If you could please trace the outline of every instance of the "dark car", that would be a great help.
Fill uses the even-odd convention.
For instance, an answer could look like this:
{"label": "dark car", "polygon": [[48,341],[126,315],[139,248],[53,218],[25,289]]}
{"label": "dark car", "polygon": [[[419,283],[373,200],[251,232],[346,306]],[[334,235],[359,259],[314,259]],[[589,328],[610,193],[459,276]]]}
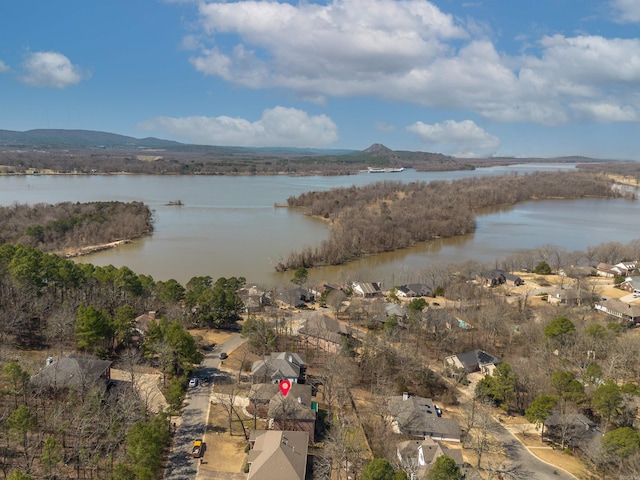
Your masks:
{"label": "dark car", "polygon": [[222,352],[219,354],[219,358],[222,360],[226,359],[228,358],[228,354],[224,352]]}

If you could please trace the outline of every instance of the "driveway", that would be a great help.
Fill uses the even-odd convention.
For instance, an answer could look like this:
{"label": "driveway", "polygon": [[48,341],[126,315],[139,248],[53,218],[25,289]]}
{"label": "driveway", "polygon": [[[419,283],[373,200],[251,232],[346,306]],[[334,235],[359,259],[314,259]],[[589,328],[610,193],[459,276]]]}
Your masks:
{"label": "driveway", "polygon": [[[194,439],[204,438],[211,392],[212,383],[199,382],[198,386],[188,389],[183,408],[181,419],[176,429],[172,450],[169,456],[164,478],[170,480],[192,480],[196,478],[199,461],[189,456]],[[211,351],[207,353],[200,367],[193,373],[193,377],[204,378],[213,377],[218,371],[220,359],[218,355],[222,352],[230,353],[247,340],[238,334],[231,337],[223,343],[218,345]]]}

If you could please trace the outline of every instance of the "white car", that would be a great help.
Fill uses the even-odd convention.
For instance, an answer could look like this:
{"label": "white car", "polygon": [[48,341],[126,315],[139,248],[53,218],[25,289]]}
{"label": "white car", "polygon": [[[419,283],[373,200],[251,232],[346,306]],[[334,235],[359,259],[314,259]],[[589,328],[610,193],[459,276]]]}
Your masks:
{"label": "white car", "polygon": [[189,381],[189,387],[192,388],[197,386],[198,384],[198,380],[195,378],[191,378]]}

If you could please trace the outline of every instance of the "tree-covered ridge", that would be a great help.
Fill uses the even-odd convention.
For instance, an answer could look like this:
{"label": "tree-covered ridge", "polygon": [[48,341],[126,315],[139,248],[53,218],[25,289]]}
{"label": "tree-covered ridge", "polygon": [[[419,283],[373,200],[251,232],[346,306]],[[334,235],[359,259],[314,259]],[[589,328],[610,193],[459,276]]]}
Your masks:
{"label": "tree-covered ridge", "polygon": [[138,238],[153,231],[152,214],[148,206],[141,202],[124,202],[113,201],[81,203],[66,202],[55,204],[37,204],[33,205],[19,204],[0,208],[0,243],[17,243],[49,252],[113,242],[119,240]]}
{"label": "tree-covered ridge", "polygon": [[287,200],[289,206],[303,209],[307,214],[324,218],[331,222],[330,238],[315,248],[293,253],[276,268],[282,270],[321,265],[337,265],[363,255],[392,251],[410,246],[416,243],[440,237],[448,237],[469,233],[476,229],[475,210],[487,206],[513,204],[534,199],[575,199],[587,197],[613,198],[631,195],[612,188],[612,181],[600,174],[581,172],[545,172],[525,175],[474,178],[451,181],[417,182],[406,183],[389,181],[380,182],[360,187],[338,188],[323,192],[308,192]]}

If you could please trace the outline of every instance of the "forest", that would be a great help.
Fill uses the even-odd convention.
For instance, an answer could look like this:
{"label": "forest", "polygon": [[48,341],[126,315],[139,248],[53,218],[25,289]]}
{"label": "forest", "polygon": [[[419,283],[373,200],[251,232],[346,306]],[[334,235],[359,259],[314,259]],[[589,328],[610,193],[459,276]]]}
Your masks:
{"label": "forest", "polygon": [[392,251],[436,238],[444,238],[473,232],[476,226],[475,211],[481,208],[496,205],[508,205],[529,200],[546,199],[573,199],[589,197],[612,198],[634,195],[612,188],[614,182],[602,174],[581,172],[554,172],[484,178],[474,178],[451,181],[417,182],[406,183],[389,181],[379,182],[360,187],[340,188],[322,192],[309,192],[287,199],[288,207],[300,209],[306,214],[326,219],[331,225],[330,237],[315,248],[308,247],[302,251],[292,253],[275,267],[279,271],[325,265],[339,265],[360,256]]}
{"label": "forest", "polygon": [[40,203],[34,205],[18,204],[0,207],[0,243],[17,243],[47,252],[61,252],[65,250],[76,250],[86,246],[97,245],[121,240],[138,238],[153,231],[152,213],[148,206],[140,202],[124,202],[113,201],[81,203],[64,202],[53,205]]}
{"label": "forest", "polygon": [[[184,286],[173,280],[158,283],[148,276],[135,273],[126,267],[96,267],[90,264],[81,264],[31,247],[6,243],[0,246],[0,469],[5,478],[17,471],[30,474],[29,478],[105,478],[121,480],[158,478],[170,439],[170,423],[167,414],[179,408],[189,374],[202,359],[199,341],[186,330],[192,326],[223,327],[239,319],[242,306],[235,292],[244,285],[244,278],[225,278],[195,277]],[[72,352],[108,361],[130,374],[132,380],[146,364],[164,374],[164,392],[171,410],[165,413],[150,411],[145,396],[132,387],[133,382],[94,381],[87,377],[78,387],[59,389],[47,383],[34,383],[31,377],[44,367],[45,351],[59,359]],[[136,338],[135,317],[152,310],[160,312],[146,329],[146,339],[142,346]]]}

